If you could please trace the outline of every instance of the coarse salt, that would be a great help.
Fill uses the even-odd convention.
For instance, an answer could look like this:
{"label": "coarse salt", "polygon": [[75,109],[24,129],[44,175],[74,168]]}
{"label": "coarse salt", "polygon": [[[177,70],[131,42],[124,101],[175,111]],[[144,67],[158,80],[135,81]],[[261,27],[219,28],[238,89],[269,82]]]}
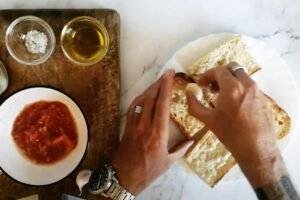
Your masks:
{"label": "coarse salt", "polygon": [[29,31],[25,34],[20,37],[25,41],[25,45],[28,51],[29,52],[35,54],[44,54],[46,51],[47,46],[48,42],[48,39],[45,33],[36,30],[33,30]]}

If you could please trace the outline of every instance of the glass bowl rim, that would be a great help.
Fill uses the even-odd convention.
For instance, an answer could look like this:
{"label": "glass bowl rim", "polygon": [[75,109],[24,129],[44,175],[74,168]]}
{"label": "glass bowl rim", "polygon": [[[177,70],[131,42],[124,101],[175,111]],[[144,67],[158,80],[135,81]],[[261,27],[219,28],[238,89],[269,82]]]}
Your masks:
{"label": "glass bowl rim", "polygon": [[[61,48],[65,56],[72,62],[78,65],[83,66],[88,66],[93,65],[99,62],[104,58],[107,53],[109,49],[110,42],[110,38],[107,30],[104,24],[97,19],[97,18],[90,16],[79,16],[73,18],[64,25],[60,36],[60,42]],[[63,41],[64,37],[64,33],[69,26],[74,23],[80,21],[85,21],[90,22],[96,26],[100,29],[107,39],[105,43],[105,52],[104,56],[98,58],[90,62],[80,62],[74,59],[69,55],[68,51],[64,48]]]}
{"label": "glass bowl rim", "polygon": [[[38,65],[45,62],[52,54],[55,48],[56,42],[56,40],[54,32],[50,25],[44,20],[36,16],[28,15],[24,16],[22,16],[17,18],[11,22],[6,31],[5,37],[5,41],[6,47],[10,55],[21,64],[30,65]],[[16,55],[12,49],[9,44],[9,40],[8,38],[11,32],[14,30],[15,26],[25,21],[30,21],[34,23],[37,23],[43,27],[46,31],[50,38],[49,37],[50,45],[50,50],[49,50],[42,56],[38,59],[30,61],[27,61],[23,60]]]}
{"label": "glass bowl rim", "polygon": [[7,89],[9,85],[9,79],[7,70],[3,62],[2,61],[1,59],[0,61],[0,71],[2,72],[5,83],[5,85],[2,91],[0,89],[0,95],[4,93]]}

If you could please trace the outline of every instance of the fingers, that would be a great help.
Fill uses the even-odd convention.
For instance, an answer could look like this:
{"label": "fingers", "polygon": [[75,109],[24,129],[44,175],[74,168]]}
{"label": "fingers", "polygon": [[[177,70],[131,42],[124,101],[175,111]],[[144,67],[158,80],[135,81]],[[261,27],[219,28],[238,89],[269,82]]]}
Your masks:
{"label": "fingers", "polygon": [[[160,79],[159,79],[146,90],[141,96],[144,102],[144,111],[142,115],[141,120],[143,122],[151,122],[153,117],[154,107],[156,99],[157,100],[161,83],[164,77],[163,75]],[[166,74],[168,72],[167,70]]]}
{"label": "fingers", "polygon": [[202,105],[192,93],[188,92],[187,95],[187,100],[189,108],[189,113],[197,118],[201,121],[205,123],[206,125],[210,124],[211,120],[212,120],[213,110],[205,107]]}
{"label": "fingers", "polygon": [[246,87],[250,86],[254,84],[256,83],[250,78],[250,76],[248,74],[247,68],[244,67],[239,64],[240,63],[234,62],[230,62],[227,66],[227,67],[238,80]]}
{"label": "fingers", "polygon": [[155,99],[157,97],[159,86],[160,86],[161,78],[160,78],[149,87],[145,90],[141,96],[145,98],[142,99],[152,98],[150,99]]}
{"label": "fingers", "polygon": [[245,69],[241,68],[233,72],[234,76],[246,87],[250,86],[256,83],[250,78],[250,76],[243,70]]}
{"label": "fingers", "polygon": [[151,126],[154,111],[155,101],[158,95],[159,88],[160,84],[160,80],[158,80],[147,89],[142,96],[144,102],[143,105],[143,110],[141,114],[141,117],[140,122],[144,123],[145,128],[146,127],[150,127],[150,124]]}
{"label": "fingers", "polygon": [[154,128],[155,127],[161,130],[161,131],[158,132],[164,132],[163,130],[167,130],[168,126],[169,126],[170,110],[171,97],[172,93],[173,83],[173,79],[175,74],[174,70],[169,70],[164,74],[160,84],[159,92],[157,100],[155,106],[155,111],[153,121]]}
{"label": "fingers", "polygon": [[[169,109],[168,107],[170,103],[171,93],[173,82],[173,78],[175,73],[173,69],[165,73],[162,77],[153,84],[132,102],[129,108],[127,116],[127,124],[126,129],[139,128],[142,130],[149,128],[151,128],[151,124],[154,123],[155,115],[154,111],[158,113],[157,116],[159,116],[162,121],[158,120],[162,125],[158,124],[158,129],[163,128],[163,124],[166,128],[168,126],[169,118],[165,117],[168,115],[169,117]],[[136,106],[142,106],[142,113],[137,113],[135,112]],[[161,108],[154,108],[159,107]]]}
{"label": "fingers", "polygon": [[169,154],[170,156],[171,162],[173,162],[183,157],[189,149],[194,143],[194,141],[192,140],[189,140],[182,142],[178,144],[173,148],[171,149]]}
{"label": "fingers", "polygon": [[[157,97],[160,84],[161,79],[159,79],[149,87],[140,95],[135,98],[129,107],[127,117],[127,121],[131,124],[137,126],[139,122],[143,122],[147,124],[151,123],[152,119],[155,101]],[[140,105],[143,109],[141,113],[135,113],[135,107]]]}
{"label": "fingers", "polygon": [[221,89],[228,84],[235,82],[236,80],[234,76],[232,74],[227,68],[223,66],[218,66],[220,67],[217,67],[210,69],[204,73],[199,76],[198,83],[201,86],[206,87],[210,85],[212,83],[216,82],[219,88]]}
{"label": "fingers", "polygon": [[129,107],[127,115],[127,125],[134,126],[135,126],[139,123],[140,119],[140,117],[138,113],[135,113],[135,107],[138,106],[142,106],[142,100],[140,96],[139,96],[135,98]]}

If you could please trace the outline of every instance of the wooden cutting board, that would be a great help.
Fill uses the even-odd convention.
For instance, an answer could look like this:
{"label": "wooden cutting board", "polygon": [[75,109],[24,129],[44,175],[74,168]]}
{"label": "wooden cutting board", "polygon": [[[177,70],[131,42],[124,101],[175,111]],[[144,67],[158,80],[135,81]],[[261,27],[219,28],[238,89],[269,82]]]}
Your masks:
{"label": "wooden cutting board", "polygon": [[[78,104],[86,116],[89,129],[89,143],[85,158],[78,168],[69,176],[58,183],[47,186],[38,187],[26,186],[13,180],[5,175],[0,175],[0,199],[14,199],[38,193],[41,200],[57,200],[61,199],[61,193],[76,195],[80,194],[75,184],[75,179],[76,175],[80,169],[89,168],[94,168],[102,164],[116,144],[119,133],[120,78],[119,57],[119,41],[120,19],[118,13],[112,10],[104,9],[98,9],[96,10],[8,10],[0,11],[0,58],[7,66],[10,81],[8,90],[0,97],[0,102],[2,102],[11,94],[23,88],[34,86],[48,86],[59,89],[73,98]],[[10,56],[5,46],[5,33],[8,26],[15,18],[25,15],[33,15],[41,18],[48,22],[55,32],[56,40],[56,45],[55,50],[49,60],[42,64],[37,66],[26,66],[18,63]],[[61,31],[65,23],[77,16],[84,16],[92,16],[96,18],[106,26],[110,39],[110,45],[108,53],[102,61],[94,65],[86,67],[79,66],[72,63],[64,56],[61,49],[59,40]],[[100,197],[92,196],[85,193],[87,199],[101,199]]]}

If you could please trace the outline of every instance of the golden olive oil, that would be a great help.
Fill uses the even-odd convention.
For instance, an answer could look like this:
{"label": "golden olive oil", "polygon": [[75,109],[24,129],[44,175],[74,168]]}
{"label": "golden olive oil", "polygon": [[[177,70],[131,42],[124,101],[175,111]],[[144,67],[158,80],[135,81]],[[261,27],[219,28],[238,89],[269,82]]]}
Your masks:
{"label": "golden olive oil", "polygon": [[105,55],[107,51],[108,47],[109,38],[105,28],[98,25],[87,20],[80,20],[69,24],[63,31],[62,36],[62,42],[63,48],[68,57],[76,62],[84,64],[93,64],[101,60]]}

